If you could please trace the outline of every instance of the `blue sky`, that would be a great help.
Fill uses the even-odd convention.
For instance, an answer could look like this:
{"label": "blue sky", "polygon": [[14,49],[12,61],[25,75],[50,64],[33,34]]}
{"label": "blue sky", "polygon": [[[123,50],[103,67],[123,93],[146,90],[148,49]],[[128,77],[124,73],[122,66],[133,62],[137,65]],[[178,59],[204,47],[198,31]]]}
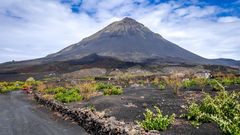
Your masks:
{"label": "blue sky", "polygon": [[142,23],[154,32],[158,33],[167,39],[190,51],[207,58],[230,58],[240,60],[240,0],[179,0],[175,1],[171,0],[0,0],[0,62],[4,62],[12,60],[22,60],[42,57],[55,52],[71,44],[79,42],[83,38],[88,36],[96,32],[105,26],[114,21],[120,20],[126,16],[131,17]]}

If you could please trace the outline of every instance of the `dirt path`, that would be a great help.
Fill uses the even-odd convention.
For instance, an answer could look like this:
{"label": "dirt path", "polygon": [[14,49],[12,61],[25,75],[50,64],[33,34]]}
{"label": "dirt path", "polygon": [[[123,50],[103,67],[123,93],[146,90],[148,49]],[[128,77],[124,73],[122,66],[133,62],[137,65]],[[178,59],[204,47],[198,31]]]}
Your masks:
{"label": "dirt path", "polygon": [[87,135],[86,131],[82,128],[76,124],[75,124],[70,121],[65,121],[58,117],[56,117],[53,113],[31,101],[27,99],[25,95],[20,91],[16,91],[5,95],[0,95],[0,135],[76,135],[78,134],[83,135]]}

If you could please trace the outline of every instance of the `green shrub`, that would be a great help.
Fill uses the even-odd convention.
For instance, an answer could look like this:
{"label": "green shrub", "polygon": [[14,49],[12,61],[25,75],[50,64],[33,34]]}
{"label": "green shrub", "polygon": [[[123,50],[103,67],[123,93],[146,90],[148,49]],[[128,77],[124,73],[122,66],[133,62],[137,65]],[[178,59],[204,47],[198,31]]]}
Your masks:
{"label": "green shrub", "polygon": [[0,94],[3,94],[9,92],[7,91],[11,91],[10,90],[3,88],[0,89]]}
{"label": "green shrub", "polygon": [[104,89],[103,94],[106,95],[119,95],[123,93],[123,92],[122,88],[114,86],[115,87],[113,87],[109,89]]}
{"label": "green shrub", "polygon": [[103,94],[106,95],[119,95],[123,93],[123,91],[121,87],[118,87],[111,84],[99,83],[97,83],[96,88],[96,90],[101,91],[103,91]]}
{"label": "green shrub", "polygon": [[237,78],[221,78],[217,79],[219,80],[220,83],[221,81],[221,84],[224,84],[222,85],[227,86],[236,84],[240,84],[240,78],[239,77]]}
{"label": "green shrub", "polygon": [[19,90],[20,90],[24,88],[25,82],[15,81],[17,82],[0,82],[0,93],[3,93],[1,94],[6,93],[10,91]]}
{"label": "green shrub", "polygon": [[179,94],[179,90],[182,86],[182,79],[176,76],[171,76],[165,80],[167,85],[173,90],[174,94],[178,94],[177,95]]}
{"label": "green shrub", "polygon": [[231,78],[224,78],[219,81],[223,84],[221,85],[227,86],[235,84],[234,79],[233,78],[229,79]]}
{"label": "green shrub", "polygon": [[143,80],[138,80],[137,83],[143,85],[145,85],[147,83]]}
{"label": "green shrub", "polygon": [[79,94],[79,90],[72,88],[73,89],[69,89],[65,91],[57,93],[54,97],[55,99],[64,103],[67,103],[79,101],[83,99],[83,97]]}
{"label": "green shrub", "polygon": [[192,79],[187,79],[189,80],[185,80],[182,82],[182,86],[185,88],[190,88],[196,86],[197,86],[197,84],[196,80]]}
{"label": "green shrub", "polygon": [[162,90],[166,89],[166,84],[162,82],[158,85],[158,87],[161,91]]}
{"label": "green shrub", "polygon": [[208,82],[212,88],[213,90],[220,91],[225,90],[224,86],[219,82],[215,79],[211,79],[213,80],[209,80]]}
{"label": "green shrub", "polygon": [[144,112],[144,117],[145,117],[143,121],[137,122],[138,124],[146,130],[157,130],[159,131],[166,130],[169,125],[174,122],[175,116],[175,114],[172,114],[169,118],[166,114],[166,116],[163,116],[163,115],[159,108],[155,106],[156,114],[154,114],[151,110],[147,109],[146,110],[145,114]]}
{"label": "green shrub", "polygon": [[207,81],[209,81],[205,78],[196,78],[195,81],[198,87],[199,86],[202,90],[203,92],[205,87],[208,83]]}
{"label": "green shrub", "polygon": [[239,105],[240,97],[240,93],[229,93],[225,91],[218,92],[218,95],[213,98],[209,95],[207,93],[205,97],[203,100],[200,104],[193,103],[189,106],[187,110],[187,114],[181,115],[184,117],[188,119],[188,120],[192,120],[192,124],[197,125],[198,125],[205,122],[213,122],[217,124],[220,127],[224,134],[235,135],[239,135],[240,133],[240,103]]}
{"label": "green shrub", "polygon": [[110,88],[115,87],[111,84],[101,83],[97,83],[96,86],[96,90],[101,91],[105,90],[106,89],[112,89]]}
{"label": "green shrub", "polygon": [[234,84],[236,84],[240,85],[240,77],[234,79]]}
{"label": "green shrub", "polygon": [[[153,81],[152,85],[154,86],[152,87],[155,87],[161,90],[167,89],[166,88],[166,83],[163,81]],[[155,80],[156,80],[156,79],[155,78]]]}
{"label": "green shrub", "polygon": [[65,92],[66,90],[66,88],[62,87],[56,87],[54,88],[49,88],[45,90],[46,93],[51,94],[56,94],[61,92]]}

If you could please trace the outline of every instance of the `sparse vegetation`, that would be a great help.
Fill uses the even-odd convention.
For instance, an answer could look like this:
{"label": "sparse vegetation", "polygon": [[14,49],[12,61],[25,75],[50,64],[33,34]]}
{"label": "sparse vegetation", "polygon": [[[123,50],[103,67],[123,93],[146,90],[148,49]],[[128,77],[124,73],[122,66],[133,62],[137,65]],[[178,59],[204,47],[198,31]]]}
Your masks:
{"label": "sparse vegetation", "polygon": [[164,82],[160,82],[158,86],[159,89],[162,90],[166,89],[166,84]]}
{"label": "sparse vegetation", "polygon": [[66,90],[66,88],[62,87],[56,87],[54,88],[49,88],[45,90],[46,93],[51,94],[57,94],[61,92],[65,92]]}
{"label": "sparse vegetation", "polygon": [[240,78],[238,77],[239,78],[233,77],[229,78],[231,77],[226,77],[224,78],[220,78],[218,79],[221,84],[225,86],[235,85],[239,85],[240,83]]}
{"label": "sparse vegetation", "polygon": [[200,87],[203,92],[205,88],[208,83],[207,84],[207,79],[205,78],[196,78],[195,80],[196,84]]}
{"label": "sparse vegetation", "polygon": [[170,117],[166,116],[168,115],[164,116],[159,108],[155,106],[154,109],[155,107],[156,114],[152,111],[148,109],[146,109],[146,112],[144,114],[144,120],[136,123],[138,123],[138,124],[146,130],[157,130],[159,131],[166,130],[169,125],[174,122],[175,116],[175,114],[172,114]]}
{"label": "sparse vegetation", "polygon": [[96,88],[98,91],[102,91],[104,95],[119,95],[123,93],[123,91],[121,87],[115,86],[111,84],[99,83],[98,82]]}
{"label": "sparse vegetation", "polygon": [[97,83],[96,86],[96,90],[100,91],[104,91],[106,89],[110,89],[115,86],[111,85],[113,84],[101,83]]}
{"label": "sparse vegetation", "polygon": [[83,98],[84,97],[80,94],[78,89],[74,88],[69,88],[59,87],[55,87],[53,88],[49,88],[42,91],[40,92],[43,92],[43,97],[50,99],[55,99],[59,101],[64,103],[68,103],[72,102],[81,101]]}
{"label": "sparse vegetation", "polygon": [[96,111],[96,109],[94,105],[91,104],[86,107],[92,111],[92,112]]}
{"label": "sparse vegetation", "polygon": [[234,83],[240,85],[240,77],[234,79]]}
{"label": "sparse vegetation", "polygon": [[202,123],[207,122],[214,122],[218,124],[218,125],[225,134],[232,135],[239,135],[240,133],[240,103],[239,105],[240,97],[240,93],[230,93],[226,91],[220,91],[222,92],[218,92],[218,95],[214,97],[209,96],[211,95],[206,94],[205,98],[203,100],[200,104],[192,103],[188,108],[188,113],[182,116],[185,117],[189,120],[191,120],[193,125],[197,126]]}
{"label": "sparse vegetation", "polygon": [[56,85],[52,84],[46,84],[42,83],[37,86],[39,92],[41,92],[44,96],[45,97],[51,99],[55,99],[64,103],[74,102],[84,100],[82,99],[87,100],[91,97],[103,93],[103,95],[118,95],[122,94],[123,91],[121,87],[115,86],[111,84],[101,83],[89,82],[85,82],[87,83],[82,83],[74,85],[64,84],[64,87],[53,87]]}
{"label": "sparse vegetation", "polygon": [[152,83],[153,86],[161,90],[167,89],[166,88],[166,83],[158,78],[156,77],[155,77]]}
{"label": "sparse vegetation", "polygon": [[119,95],[123,93],[123,91],[121,87],[117,87],[115,86],[109,89],[104,89],[103,94],[106,95]]}
{"label": "sparse vegetation", "polygon": [[93,96],[96,91],[97,91],[96,88],[97,87],[96,83],[92,83],[88,82],[86,83],[82,83],[75,86],[80,90],[81,95],[85,98],[83,99],[88,99],[92,96]]}
{"label": "sparse vegetation", "polygon": [[183,80],[182,85],[184,88],[190,88],[196,86],[197,86],[197,84],[196,80],[192,79],[185,79],[187,80]]}
{"label": "sparse vegetation", "polygon": [[82,97],[79,93],[79,90],[77,89],[71,88],[73,89],[67,89],[64,91],[58,92],[60,93],[55,94],[54,98],[59,101],[64,102],[62,103],[67,103],[79,101],[83,99],[83,95]]}
{"label": "sparse vegetation", "polygon": [[179,94],[179,90],[182,86],[182,80],[179,78],[175,76],[170,76],[167,80],[166,78],[166,82],[169,87],[172,88],[174,93],[178,95]]}
{"label": "sparse vegetation", "polygon": [[34,85],[41,83],[39,82],[41,81],[36,81],[32,78],[33,79],[27,79],[25,82],[23,81],[7,82],[0,82],[0,94],[6,93],[10,91],[20,90],[28,88],[33,86]]}
{"label": "sparse vegetation", "polygon": [[210,79],[212,80],[208,80],[208,82],[212,88],[212,89],[217,91],[221,91],[225,90],[224,86],[218,81],[215,79]]}
{"label": "sparse vegetation", "polygon": [[24,87],[25,82],[15,81],[17,82],[0,82],[0,93],[6,93],[10,91],[19,90],[23,89]]}

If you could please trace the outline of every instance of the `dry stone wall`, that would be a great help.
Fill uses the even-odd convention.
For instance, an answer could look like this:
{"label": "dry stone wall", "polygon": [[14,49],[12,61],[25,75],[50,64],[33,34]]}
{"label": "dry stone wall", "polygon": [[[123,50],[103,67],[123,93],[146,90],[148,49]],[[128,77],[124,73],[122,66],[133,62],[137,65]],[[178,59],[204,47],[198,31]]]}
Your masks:
{"label": "dry stone wall", "polygon": [[60,113],[64,116],[70,117],[70,118],[76,122],[81,126],[88,132],[95,135],[155,135],[159,133],[155,132],[146,132],[141,128],[135,125],[128,124],[124,122],[115,120],[115,117],[106,117],[100,113],[95,111],[91,111],[90,109],[84,108],[70,108],[67,106],[59,102],[54,100],[50,100],[42,97],[42,95],[38,93],[35,93],[34,96],[35,99],[38,103],[43,105],[49,108],[54,111],[56,111]]}

